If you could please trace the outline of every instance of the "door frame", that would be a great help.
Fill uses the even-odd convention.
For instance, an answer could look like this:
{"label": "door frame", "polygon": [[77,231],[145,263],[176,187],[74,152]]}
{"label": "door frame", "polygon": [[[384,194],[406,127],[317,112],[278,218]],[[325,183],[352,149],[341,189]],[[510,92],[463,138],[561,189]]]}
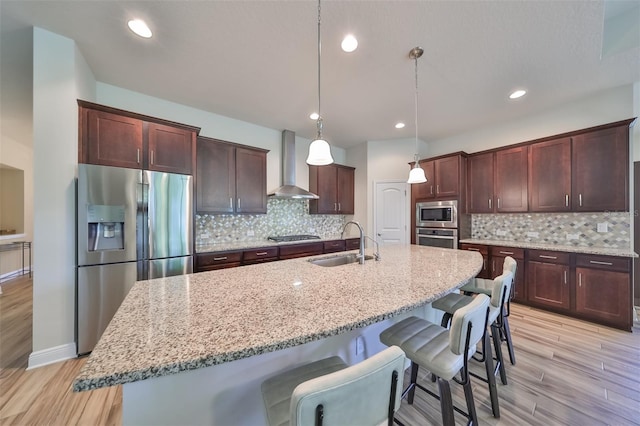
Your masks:
{"label": "door frame", "polygon": [[377,237],[376,233],[377,227],[378,214],[376,206],[377,206],[377,188],[378,184],[398,184],[403,186],[405,191],[405,222],[406,226],[405,235],[405,240],[407,244],[411,244],[411,212],[410,208],[411,206],[410,185],[405,180],[393,179],[389,179],[385,180],[373,180],[372,197],[373,225],[372,233],[374,237]]}

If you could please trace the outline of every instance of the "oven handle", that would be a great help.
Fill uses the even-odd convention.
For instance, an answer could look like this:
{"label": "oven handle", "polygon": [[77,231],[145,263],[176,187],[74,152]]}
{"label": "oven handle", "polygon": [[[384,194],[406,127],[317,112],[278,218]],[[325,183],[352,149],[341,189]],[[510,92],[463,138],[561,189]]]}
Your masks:
{"label": "oven handle", "polygon": [[439,236],[431,235],[417,234],[417,237],[420,238],[442,239],[452,240],[456,240],[454,236]]}

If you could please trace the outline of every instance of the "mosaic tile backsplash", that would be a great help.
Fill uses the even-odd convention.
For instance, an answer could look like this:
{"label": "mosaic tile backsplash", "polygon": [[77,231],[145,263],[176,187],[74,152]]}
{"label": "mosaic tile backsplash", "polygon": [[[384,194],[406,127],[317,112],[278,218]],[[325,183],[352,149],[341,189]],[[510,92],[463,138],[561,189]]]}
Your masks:
{"label": "mosaic tile backsplash", "polygon": [[345,215],[310,215],[308,200],[295,200],[268,198],[267,214],[255,215],[196,215],[196,245],[237,242],[264,241],[270,236],[309,234],[317,235],[323,238],[328,238],[340,233],[345,221]]}
{"label": "mosaic tile backsplash", "polygon": [[[534,213],[512,214],[472,214],[472,239],[481,239],[513,241],[567,245],[582,247],[630,248],[630,217],[628,212],[615,213],[610,211],[599,213]],[[597,224],[607,223],[607,232],[597,232]]]}

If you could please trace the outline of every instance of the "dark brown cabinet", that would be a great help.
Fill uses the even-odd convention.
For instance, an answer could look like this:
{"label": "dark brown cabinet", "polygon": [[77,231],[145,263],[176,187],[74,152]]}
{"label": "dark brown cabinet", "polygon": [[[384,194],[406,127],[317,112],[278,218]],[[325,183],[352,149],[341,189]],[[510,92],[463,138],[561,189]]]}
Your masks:
{"label": "dark brown cabinet", "polygon": [[180,174],[192,174],[195,156],[195,141],[199,128],[179,124],[83,101],[79,101],[79,142],[78,161],[81,163],[141,169]]}
{"label": "dark brown cabinet", "polygon": [[323,244],[323,252],[326,253],[332,253],[336,252],[345,251],[346,247],[346,243],[345,240],[334,240],[332,241],[325,241]]}
{"label": "dark brown cabinet", "polygon": [[283,260],[296,258],[323,254],[324,250],[324,242],[314,242],[312,243],[305,243],[288,245],[284,245],[280,246],[280,252],[279,259]]}
{"label": "dark brown cabinet", "polygon": [[494,192],[494,152],[468,156],[468,171],[467,175],[468,181],[467,185],[468,195],[468,213],[492,213],[494,210],[493,202]]}
{"label": "dark brown cabinet", "polygon": [[249,147],[209,138],[199,137],[197,145],[196,202],[196,212],[213,214],[228,213],[239,213],[262,214],[266,213],[267,198],[266,193],[266,158],[267,150]]}
{"label": "dark brown cabinet", "polygon": [[358,250],[360,246],[360,239],[358,238],[350,238],[345,240],[345,250],[349,251],[350,250]]}
{"label": "dark brown cabinet", "polygon": [[525,250],[520,248],[504,247],[492,246],[490,250],[491,270],[491,278],[494,278],[502,274],[504,259],[508,256],[512,257],[516,262],[517,265],[516,272],[512,286],[512,299],[517,302],[521,302],[526,300],[525,271]]}
{"label": "dark brown cabinet", "polygon": [[624,211],[629,209],[628,195],[629,165],[629,133],[628,126],[621,126],[579,134],[572,138],[572,187],[573,201],[572,205],[574,211]]}
{"label": "dark brown cabinet", "polygon": [[577,255],[576,262],[576,278],[575,311],[580,315],[592,320],[631,331],[632,321],[632,313],[630,267],[631,263],[630,259],[604,256]]}
{"label": "dark brown cabinet", "polygon": [[229,251],[225,252],[205,253],[195,254],[195,271],[200,272],[241,266],[242,258],[242,251]]}
{"label": "dark brown cabinet", "polygon": [[559,212],[571,210],[571,138],[567,137],[534,144],[530,145],[529,175],[530,212]]}
{"label": "dark brown cabinet", "polygon": [[552,308],[556,310],[564,310],[568,311],[571,307],[569,254],[565,253],[534,250],[530,250],[527,265],[527,299],[530,303]]}
{"label": "dark brown cabinet", "polygon": [[496,212],[503,212],[507,213],[520,212],[526,212],[528,209],[528,176],[527,172],[528,156],[528,147],[523,146],[513,148],[500,150],[495,152],[495,191],[496,203],[495,201]]}
{"label": "dark brown cabinet", "polygon": [[464,243],[460,245],[460,250],[464,250],[475,251],[479,252],[483,258],[483,265],[481,270],[476,277],[481,278],[492,278],[491,275],[489,254],[489,250],[488,246],[475,244]]}
{"label": "dark brown cabinet", "polygon": [[412,199],[416,200],[437,199],[447,199],[456,198],[460,193],[460,173],[462,165],[461,155],[458,154],[430,160],[424,160],[418,162],[425,172],[427,180],[425,183],[412,185]]}
{"label": "dark brown cabinet", "polygon": [[262,247],[260,248],[245,250],[243,252],[242,264],[246,265],[269,262],[278,260],[279,252],[278,247]]}
{"label": "dark brown cabinet", "polygon": [[312,214],[354,214],[354,199],[355,169],[347,166],[334,164],[323,166],[309,166],[309,190],[320,197],[316,200],[310,200],[309,205],[309,212]]}
{"label": "dark brown cabinet", "polygon": [[[435,161],[420,161],[419,163],[420,167],[424,170],[427,181],[423,183],[411,185],[412,197],[415,200],[425,200],[432,199],[436,197],[435,185]],[[413,162],[410,166],[413,167]]]}

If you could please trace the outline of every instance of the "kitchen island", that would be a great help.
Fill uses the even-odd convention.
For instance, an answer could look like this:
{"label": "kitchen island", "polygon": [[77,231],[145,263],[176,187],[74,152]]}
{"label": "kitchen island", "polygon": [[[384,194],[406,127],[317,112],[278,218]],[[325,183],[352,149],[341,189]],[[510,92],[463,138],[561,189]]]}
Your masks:
{"label": "kitchen island", "polygon": [[[435,318],[430,302],[460,287],[481,270],[482,258],[478,253],[410,245],[382,247],[382,261],[369,260],[363,265],[356,263],[332,267],[314,265],[304,258],[139,282],[133,287],[74,382],[74,390],[82,391],[123,384],[123,424],[265,424],[260,392],[260,384],[267,377],[281,370],[331,355],[339,355],[350,365],[384,349],[378,338],[380,331],[411,313]],[[331,257],[336,255],[321,255],[312,258]]]}

